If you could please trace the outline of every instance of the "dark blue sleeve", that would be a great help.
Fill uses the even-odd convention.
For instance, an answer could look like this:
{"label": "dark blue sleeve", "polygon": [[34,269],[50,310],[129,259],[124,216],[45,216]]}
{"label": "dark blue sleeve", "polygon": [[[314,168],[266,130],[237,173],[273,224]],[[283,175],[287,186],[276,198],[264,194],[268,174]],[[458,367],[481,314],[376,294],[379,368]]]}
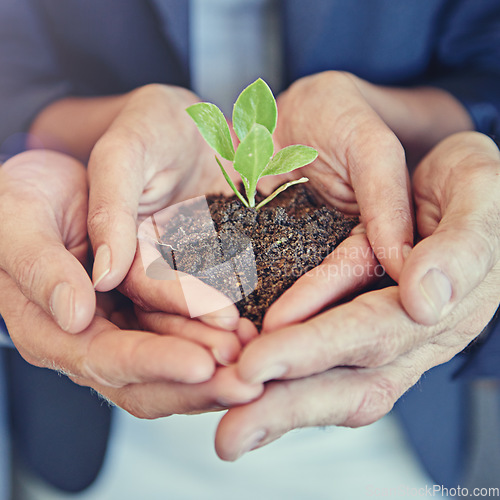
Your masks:
{"label": "dark blue sleeve", "polygon": [[51,48],[48,34],[46,33],[35,8],[31,4],[31,0],[1,0],[0,6],[0,152],[9,155],[18,151],[22,132],[26,131],[36,114],[51,102],[70,94],[70,84],[61,76],[57,61]]}
{"label": "dark blue sleeve", "polygon": [[188,28],[181,30],[180,17],[175,13],[186,11],[182,19],[187,19],[187,4],[179,0],[161,0],[176,19],[176,31],[172,27],[173,23],[162,22],[152,6],[153,2],[138,0],[123,0],[112,2],[98,0],[0,0],[0,153],[14,154],[20,150],[19,146],[34,117],[50,103],[68,96],[82,97],[121,94],[151,83],[160,83],[182,86],[189,86],[189,69],[181,56],[188,48]]}
{"label": "dark blue sleeve", "polygon": [[500,135],[500,2],[496,0],[409,0],[400,3],[389,0],[310,0],[306,3],[299,0],[287,0],[283,7],[285,16],[284,41],[286,57],[285,80],[287,85],[300,77],[327,70],[349,71],[374,84],[403,87],[426,85],[442,88],[456,97],[469,111],[477,130],[493,137]]}
{"label": "dark blue sleeve", "polygon": [[500,2],[496,0],[471,1],[467,0],[455,0],[449,2],[441,17],[441,24],[430,69],[431,73],[425,83],[442,88],[455,96],[469,111],[477,130],[493,137],[500,137]]}

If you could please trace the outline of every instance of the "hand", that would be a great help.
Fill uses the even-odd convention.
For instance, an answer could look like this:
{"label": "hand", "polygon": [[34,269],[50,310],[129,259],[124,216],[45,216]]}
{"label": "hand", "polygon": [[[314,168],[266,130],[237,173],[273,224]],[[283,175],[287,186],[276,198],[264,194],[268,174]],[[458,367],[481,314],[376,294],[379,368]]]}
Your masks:
{"label": "hand", "polygon": [[[0,291],[0,312],[7,324],[12,340],[23,357],[32,364],[62,371],[77,383],[89,386],[137,416],[148,417],[161,416],[175,412],[201,411],[249,400],[261,393],[262,387],[242,384],[236,377],[234,368],[217,368],[213,356],[202,346],[190,340],[207,338],[206,344],[217,347],[228,342],[218,334],[224,334],[196,321],[169,315],[162,318],[164,327],[171,335],[159,335],[143,331],[121,330],[101,315],[117,318],[116,303],[109,294],[100,296],[98,311],[91,282],[84,268],[87,254],[86,224],[87,192],[85,169],[79,162],[61,154],[45,151],[30,151],[9,160],[0,171],[0,209],[3,213],[2,241],[6,243],[1,250]],[[58,303],[57,288],[62,283],[71,289],[62,302]],[[54,319],[73,332],[84,330],[78,335],[69,335],[62,331]],[[102,298],[108,301],[107,307],[102,307]]]}
{"label": "hand", "polygon": [[[197,100],[195,95],[184,89],[162,85],[148,85],[131,93],[118,115],[93,149],[89,163],[89,181],[90,185],[88,231],[95,253],[93,276],[95,288],[100,291],[106,291],[120,285],[132,264],[136,250],[137,241],[136,234],[138,222],[173,203],[206,193],[207,185],[212,189],[220,182],[221,187],[224,182],[214,158],[213,152],[203,139],[185,109]],[[156,284],[149,280],[150,285],[157,290],[162,289],[161,296],[170,298],[160,304],[156,299],[158,310],[176,314],[186,315],[186,308],[181,294],[177,293],[175,282],[165,280]],[[200,317],[205,323],[229,330],[238,329],[239,315],[233,303],[226,308]],[[123,289],[144,306],[144,294],[141,300],[130,280]]]}
{"label": "hand", "polygon": [[[400,283],[401,300],[406,310],[415,321],[428,325],[436,324],[444,317],[449,314],[474,290],[487,280],[493,280],[498,270],[498,262],[500,258],[500,209],[498,199],[500,184],[500,154],[496,145],[487,137],[478,133],[469,132],[455,135],[442,142],[420,165],[415,173],[413,181],[416,204],[418,232],[423,239],[410,255],[401,274]],[[499,295],[497,286],[496,304]]]}
{"label": "hand", "polygon": [[[264,394],[258,401],[230,410],[220,423],[216,439],[216,448],[222,458],[232,460],[250,449],[267,444],[292,428],[317,425],[366,425],[386,414],[401,395],[418,380],[425,371],[450,359],[466,347],[481,331],[497,309],[500,286],[500,235],[498,199],[500,160],[497,148],[488,138],[475,133],[455,135],[444,141],[421,162],[415,175],[418,226],[425,237],[410,254],[403,269],[401,287],[390,287],[360,295],[349,303],[338,306],[303,323],[286,327],[263,336],[247,346],[238,363],[238,372],[242,380],[255,383],[276,380],[267,384]],[[401,297],[410,302],[407,307],[421,313],[412,301],[422,304],[418,284],[430,261],[449,276],[453,289],[451,311],[446,315],[439,315],[436,325],[421,325],[410,318],[403,307]],[[298,303],[312,289],[306,275],[291,288],[286,299]],[[348,268],[356,264],[349,257],[331,258],[331,264]],[[319,280],[317,295],[325,292],[329,284]],[[477,265],[464,278],[462,272],[472,264],[471,255]]]}
{"label": "hand", "polygon": [[47,151],[31,151],[19,155],[6,162],[0,170],[0,210],[2,222],[0,226],[0,266],[10,277],[27,298],[53,317],[62,329],[71,333],[79,332],[88,326],[95,313],[95,294],[89,277],[83,266],[87,258],[87,235],[86,226],[87,204],[87,188],[85,170],[80,163],[58,153]]}
{"label": "hand", "polygon": [[237,379],[235,367],[216,367],[213,357],[205,348],[183,338],[192,323],[210,335],[210,327],[194,321],[173,316],[163,319],[172,336],[165,336],[143,331],[123,330],[97,314],[86,329],[78,335],[66,335],[39,306],[29,300],[21,293],[12,279],[4,272],[0,270],[0,295],[1,313],[7,324],[12,340],[25,360],[36,366],[58,370],[76,383],[92,388],[113,403],[139,418],[157,418],[176,413],[188,413],[217,410],[227,406],[247,402],[259,396],[262,391],[262,385],[247,385]]}
{"label": "hand", "polygon": [[[189,319],[189,311],[183,289],[178,279],[152,279],[145,273],[143,261],[138,251],[130,270],[119,289],[135,303],[135,313],[142,328],[162,334],[176,335],[194,342],[209,349],[216,361],[222,365],[228,365],[236,362],[241,352],[241,347],[249,342],[258,335],[257,329],[248,319],[240,318],[235,324],[232,313],[233,304],[219,292],[198,281],[200,298],[205,304],[216,298],[222,298],[224,304],[230,303],[232,307],[227,306],[213,314],[204,315],[204,323],[193,319]],[[223,311],[229,311],[228,323],[223,323],[226,319]],[[169,310],[177,310],[176,314],[165,313]],[[162,261],[163,267],[168,267],[167,262]],[[209,325],[213,322],[214,326]]]}
{"label": "hand", "polygon": [[162,85],[148,85],[132,92],[109,128],[97,142],[91,153],[89,164],[89,176],[90,192],[88,225],[90,238],[96,253],[94,268],[94,282],[98,290],[107,291],[119,285],[131,266],[136,250],[136,229],[139,218],[145,218],[164,208],[172,202],[200,194],[196,188],[212,170],[203,168],[209,161],[214,161],[210,148],[205,143],[185,109],[198,100],[195,95],[184,89]]}
{"label": "hand", "polygon": [[472,124],[464,107],[450,95],[440,89],[396,89],[373,85],[351,74],[331,71],[300,79],[278,98],[279,117],[276,138],[280,146],[303,142],[319,150],[319,159],[296,174],[310,177],[310,184],[323,199],[347,213],[361,215],[372,249],[391,277],[397,281],[405,258],[413,243],[413,232],[411,200],[405,153],[412,158],[426,151],[451,132],[471,128]]}

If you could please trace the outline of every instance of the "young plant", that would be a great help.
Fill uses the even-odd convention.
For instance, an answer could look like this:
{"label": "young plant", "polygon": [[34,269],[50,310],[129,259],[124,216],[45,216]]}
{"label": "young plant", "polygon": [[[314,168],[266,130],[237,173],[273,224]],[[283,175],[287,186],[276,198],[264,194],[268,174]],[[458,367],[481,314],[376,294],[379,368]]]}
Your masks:
{"label": "young plant", "polygon": [[304,145],[294,145],[286,147],[275,154],[272,137],[277,121],[277,108],[275,99],[269,86],[260,78],[242,91],[234,105],[232,118],[234,130],[240,142],[235,152],[227,122],[222,112],[216,105],[209,103],[198,103],[188,107],[187,111],[194,121],[205,140],[220,156],[232,162],[234,169],[241,175],[246,195],[246,199],[238,190],[223,167],[218,157],[216,159],[225,178],[237,196],[246,207],[258,209],[266,204],[290,186],[308,181],[306,176],[283,184],[255,207],[255,197],[257,185],[260,177],[287,173],[311,163],[319,155],[315,149]]}

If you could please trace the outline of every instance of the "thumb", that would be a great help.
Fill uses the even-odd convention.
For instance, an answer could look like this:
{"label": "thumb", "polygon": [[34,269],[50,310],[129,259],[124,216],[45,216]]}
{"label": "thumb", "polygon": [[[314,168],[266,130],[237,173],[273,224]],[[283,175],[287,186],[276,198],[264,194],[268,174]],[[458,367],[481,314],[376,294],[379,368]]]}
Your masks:
{"label": "thumb", "polygon": [[94,316],[95,306],[95,294],[89,277],[81,264],[54,235],[34,231],[30,234],[24,233],[27,239],[19,238],[15,245],[10,246],[9,253],[14,254],[9,258],[2,258],[2,266],[15,281],[20,289],[27,298],[40,306],[55,319],[61,328],[70,333],[77,333],[85,329],[90,323]]}
{"label": "thumb", "polygon": [[[425,238],[416,245],[405,262],[400,279],[400,292],[403,305],[411,317],[417,322],[428,325],[434,324],[449,313],[458,303],[483,281],[500,259],[500,209],[498,203],[498,193],[500,189],[500,156],[493,142],[485,143],[483,138],[471,137],[483,142],[468,143],[469,149],[466,154],[460,155],[461,160],[445,168],[450,170],[450,175],[442,176],[437,169],[444,170],[446,162],[453,162],[458,156],[448,147],[458,145],[463,149],[465,135],[459,134],[438,149],[420,165],[414,178],[416,193],[418,231]],[[433,182],[426,168],[431,168],[442,187],[430,194],[429,184]],[[473,153],[480,147],[480,154]],[[423,188],[421,183],[428,187]]]}
{"label": "thumb", "polygon": [[123,280],[132,264],[136,249],[136,224],[139,202],[144,183],[140,161],[144,156],[138,150],[139,146],[126,141],[122,134],[116,139],[104,136],[92,152],[88,167],[89,183],[89,199],[88,232],[95,254],[93,273],[94,288],[99,291],[108,291],[118,286]]}
{"label": "thumb", "polygon": [[2,222],[0,226],[0,265],[15,281],[26,297],[41,307],[56,320],[62,329],[75,334],[86,328],[94,317],[95,295],[90,279],[77,257],[84,257],[86,250],[86,192],[85,171],[82,165],[70,158],[60,154],[43,151],[30,151],[17,156],[5,163],[2,168],[0,215]]}
{"label": "thumb", "polygon": [[413,224],[410,185],[403,149],[397,138],[375,115],[361,126],[366,128],[366,133],[360,133],[358,137],[366,137],[365,141],[350,149],[347,155],[351,180],[359,207],[360,215],[366,229],[368,239],[375,255],[391,277],[397,281],[405,258],[413,243]]}
{"label": "thumb", "polygon": [[152,84],[140,88],[132,93],[129,101],[107,131],[97,143],[92,151],[88,168],[90,190],[88,226],[89,235],[95,254],[93,279],[96,290],[107,291],[116,287],[121,283],[132,265],[137,245],[137,215],[149,215],[164,208],[186,176],[186,164],[193,164],[198,158],[197,148],[193,148],[192,138],[199,136],[196,127],[185,111],[186,107],[196,101],[195,96],[187,90],[163,85]]}

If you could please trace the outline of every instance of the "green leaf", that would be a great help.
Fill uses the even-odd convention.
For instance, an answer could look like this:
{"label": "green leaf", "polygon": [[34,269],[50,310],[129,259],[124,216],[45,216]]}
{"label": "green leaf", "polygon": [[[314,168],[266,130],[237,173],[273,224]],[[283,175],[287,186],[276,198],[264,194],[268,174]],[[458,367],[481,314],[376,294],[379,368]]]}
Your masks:
{"label": "green leaf", "polygon": [[304,166],[310,163],[316,159],[319,153],[313,148],[302,145],[292,145],[285,148],[276,153],[265,169],[262,175],[275,175],[287,173]]}
{"label": "green leaf", "polygon": [[276,128],[277,118],[277,111],[276,102],[270,87],[260,78],[244,89],[237,99],[233,109],[233,127],[240,141],[243,141],[252,128],[254,124],[259,124],[265,127],[272,134]]}
{"label": "green leaf", "polygon": [[243,141],[239,145],[235,154],[234,165],[235,170],[240,173],[244,183],[246,192],[250,207],[255,207],[255,194],[257,183],[273,154],[274,148],[271,134],[267,128],[258,124],[254,125]]}
{"label": "green leaf", "polygon": [[284,191],[290,187],[297,184],[308,182],[309,179],[307,177],[303,177],[296,180],[290,181],[280,186],[267,197],[256,206],[256,210],[259,210],[260,208],[268,203],[277,196]]}
{"label": "green leaf", "polygon": [[201,134],[208,144],[224,158],[233,162],[235,154],[228,124],[223,114],[216,105],[209,103],[197,103],[187,108],[186,110],[196,124]]}

